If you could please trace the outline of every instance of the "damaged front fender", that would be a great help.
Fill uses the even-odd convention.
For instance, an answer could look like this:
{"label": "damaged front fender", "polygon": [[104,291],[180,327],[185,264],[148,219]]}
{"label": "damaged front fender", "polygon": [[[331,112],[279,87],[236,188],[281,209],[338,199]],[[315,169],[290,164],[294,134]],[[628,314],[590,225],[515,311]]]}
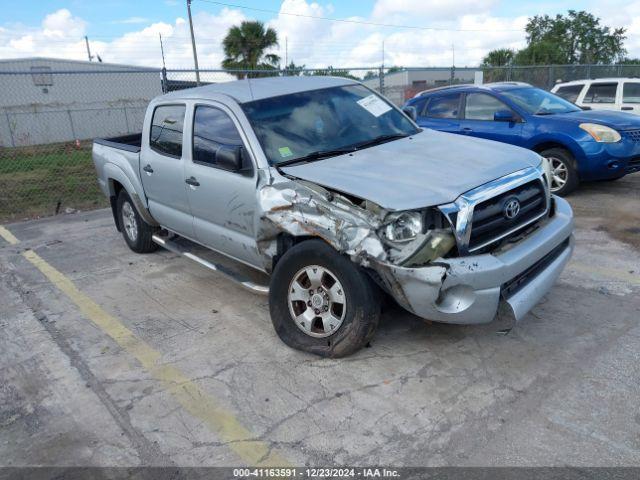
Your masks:
{"label": "damaged front fender", "polygon": [[257,229],[258,249],[267,262],[277,254],[277,236],[284,232],[296,237],[303,236],[316,236],[330,244],[339,252],[347,255],[356,263],[367,267],[370,257],[383,261],[387,259],[387,254],[381,240],[376,233],[381,224],[377,214],[356,205],[344,196],[331,192],[316,185],[291,180],[263,186],[259,191],[259,205],[261,209],[260,223]]}

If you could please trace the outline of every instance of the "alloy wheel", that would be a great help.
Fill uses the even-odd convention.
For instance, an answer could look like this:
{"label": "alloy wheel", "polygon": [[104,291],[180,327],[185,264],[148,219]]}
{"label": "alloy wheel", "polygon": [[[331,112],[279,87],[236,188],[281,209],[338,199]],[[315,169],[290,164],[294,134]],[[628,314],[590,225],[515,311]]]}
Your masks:
{"label": "alloy wheel", "polygon": [[340,282],[332,272],[326,268],[318,265],[310,265],[298,271],[294,276],[288,291],[288,304],[290,313],[295,324],[307,335],[318,338],[327,337],[335,333],[343,323],[346,312],[346,295]]}
{"label": "alloy wheel", "polygon": [[138,227],[135,212],[132,206],[129,202],[125,201],[122,205],[122,223],[128,238],[133,242],[137,241],[138,233]]}

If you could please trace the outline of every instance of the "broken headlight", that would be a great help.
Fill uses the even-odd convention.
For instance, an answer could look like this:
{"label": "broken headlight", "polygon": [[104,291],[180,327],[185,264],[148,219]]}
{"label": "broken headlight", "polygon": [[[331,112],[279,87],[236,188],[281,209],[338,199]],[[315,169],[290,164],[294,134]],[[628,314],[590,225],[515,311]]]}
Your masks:
{"label": "broken headlight", "polygon": [[386,221],[388,222],[384,228],[383,234],[388,241],[401,243],[408,242],[416,238],[421,233],[423,228],[422,213],[418,212],[401,212],[388,215]]}
{"label": "broken headlight", "polygon": [[390,214],[385,220],[381,233],[389,250],[389,260],[401,266],[415,266],[424,265],[435,259],[443,256],[450,252],[456,244],[451,228],[440,212],[435,209],[430,209],[424,212],[402,212]]}

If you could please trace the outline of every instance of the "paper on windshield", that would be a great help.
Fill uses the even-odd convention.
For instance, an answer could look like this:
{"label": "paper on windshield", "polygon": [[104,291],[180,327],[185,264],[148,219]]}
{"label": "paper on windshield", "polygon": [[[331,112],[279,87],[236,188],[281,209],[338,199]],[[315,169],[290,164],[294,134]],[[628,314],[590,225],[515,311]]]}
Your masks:
{"label": "paper on windshield", "polygon": [[387,103],[380,99],[377,95],[372,94],[368,96],[363,98],[357,102],[358,104],[374,116],[378,117],[392,109]]}

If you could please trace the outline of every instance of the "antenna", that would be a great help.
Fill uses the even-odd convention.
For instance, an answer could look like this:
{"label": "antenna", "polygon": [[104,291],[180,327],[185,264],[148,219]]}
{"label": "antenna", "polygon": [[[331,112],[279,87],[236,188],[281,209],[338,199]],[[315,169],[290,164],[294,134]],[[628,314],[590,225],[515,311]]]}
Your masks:
{"label": "antenna", "polygon": [[189,19],[191,38],[192,46],[194,61],[196,78],[196,82],[197,86],[200,86],[200,76],[199,71],[198,62],[194,32],[191,11],[191,0],[187,0],[188,19]]}
{"label": "antenna", "polygon": [[251,74],[247,73],[247,77],[246,77],[252,100],[256,99],[255,98],[252,89],[250,75]]}
{"label": "antenna", "polygon": [[89,38],[85,35],[84,37],[86,45],[87,52],[88,58],[90,62],[92,61],[93,57],[91,54],[90,47],[88,39]]}
{"label": "antenna", "polygon": [[159,33],[159,37],[161,52],[162,58],[163,68],[166,68],[165,62],[165,58],[164,54],[162,37],[161,33]]}

